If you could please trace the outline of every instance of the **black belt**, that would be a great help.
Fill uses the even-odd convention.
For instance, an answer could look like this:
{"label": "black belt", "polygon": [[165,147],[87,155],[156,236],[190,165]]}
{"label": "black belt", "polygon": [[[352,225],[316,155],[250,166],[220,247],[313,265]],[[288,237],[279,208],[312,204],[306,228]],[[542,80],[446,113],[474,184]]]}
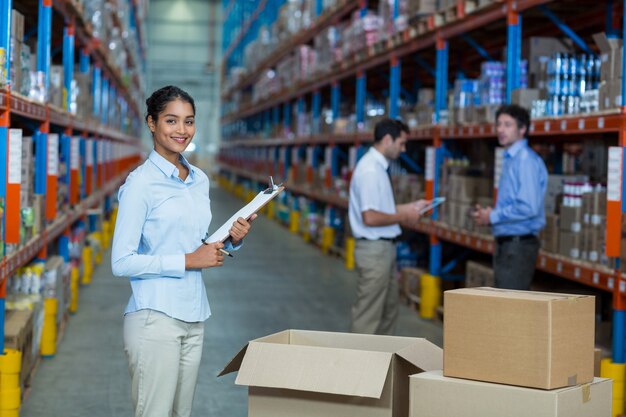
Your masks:
{"label": "black belt", "polygon": [[510,241],[516,242],[528,240],[536,240],[537,238],[538,237],[532,234],[525,234],[527,235],[505,236],[499,236],[495,237],[496,243],[501,244],[507,242],[512,242]]}

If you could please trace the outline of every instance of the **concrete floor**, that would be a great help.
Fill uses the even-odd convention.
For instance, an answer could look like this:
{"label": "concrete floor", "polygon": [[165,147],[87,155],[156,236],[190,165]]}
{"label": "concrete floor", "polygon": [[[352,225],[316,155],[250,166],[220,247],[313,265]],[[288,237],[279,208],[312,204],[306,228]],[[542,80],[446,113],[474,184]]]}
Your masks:
{"label": "concrete floor", "polygon": [[[355,289],[356,273],[345,269],[341,259],[322,255],[319,250],[272,221],[262,217],[254,223],[254,230],[234,259],[227,259],[223,268],[206,271],[204,275],[213,315],[206,323],[203,359],[194,404],[194,416],[216,416],[243,417],[247,415],[247,388],[234,385],[235,373],[218,379],[217,374],[235,353],[249,340],[289,328],[346,332],[350,327],[350,309]],[[126,362],[122,346],[122,314],[130,293],[128,280],[111,276],[108,252],[104,264],[97,266],[91,286],[81,288],[78,313],[70,319],[55,358],[40,361],[32,382],[32,388],[20,413],[20,417],[127,417],[131,415],[130,386]],[[402,305],[397,335],[424,337],[442,347],[442,330],[439,324],[419,319],[414,311]],[[223,190],[212,187],[214,229],[241,206],[242,202]]]}

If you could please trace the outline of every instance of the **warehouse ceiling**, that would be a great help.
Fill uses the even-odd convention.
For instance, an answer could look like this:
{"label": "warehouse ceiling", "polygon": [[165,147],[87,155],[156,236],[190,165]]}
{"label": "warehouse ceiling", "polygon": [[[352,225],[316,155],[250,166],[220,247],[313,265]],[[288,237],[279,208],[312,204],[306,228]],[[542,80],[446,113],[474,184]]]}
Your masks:
{"label": "warehouse ceiling", "polygon": [[219,73],[214,70],[214,62],[219,62],[219,39],[221,31],[218,23],[221,18],[221,3],[217,1],[195,0],[151,0],[147,21],[148,46],[147,73],[147,96],[157,89],[166,85],[176,85],[187,91],[196,100],[197,116],[196,151],[200,155],[211,154],[216,150],[219,137],[219,95]]}

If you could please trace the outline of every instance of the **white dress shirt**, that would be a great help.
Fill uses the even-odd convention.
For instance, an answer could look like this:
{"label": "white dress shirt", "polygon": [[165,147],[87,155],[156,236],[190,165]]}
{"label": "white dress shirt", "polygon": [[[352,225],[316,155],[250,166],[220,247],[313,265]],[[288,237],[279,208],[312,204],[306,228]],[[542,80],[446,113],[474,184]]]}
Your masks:
{"label": "white dress shirt", "polygon": [[401,227],[397,224],[374,227],[367,226],[363,223],[362,212],[369,210],[390,214],[396,214],[396,207],[391,182],[387,172],[389,162],[385,156],[372,147],[358,162],[352,176],[350,185],[349,206],[349,219],[353,237],[371,240],[377,240],[383,238],[395,238],[401,234]]}

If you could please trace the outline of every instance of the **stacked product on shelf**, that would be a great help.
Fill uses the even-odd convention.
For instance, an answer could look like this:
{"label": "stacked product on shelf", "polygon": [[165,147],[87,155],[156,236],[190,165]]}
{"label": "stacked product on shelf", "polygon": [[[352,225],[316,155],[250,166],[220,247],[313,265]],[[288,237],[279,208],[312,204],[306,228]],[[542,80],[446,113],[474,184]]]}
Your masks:
{"label": "stacked product on shelf", "polygon": [[410,417],[451,417],[518,416],[539,415],[548,417],[597,416],[618,415],[624,410],[613,400],[613,414],[611,414],[612,383],[610,379],[594,378],[594,335],[595,301],[593,296],[504,290],[491,288],[472,288],[444,292],[444,369],[410,376]]}

